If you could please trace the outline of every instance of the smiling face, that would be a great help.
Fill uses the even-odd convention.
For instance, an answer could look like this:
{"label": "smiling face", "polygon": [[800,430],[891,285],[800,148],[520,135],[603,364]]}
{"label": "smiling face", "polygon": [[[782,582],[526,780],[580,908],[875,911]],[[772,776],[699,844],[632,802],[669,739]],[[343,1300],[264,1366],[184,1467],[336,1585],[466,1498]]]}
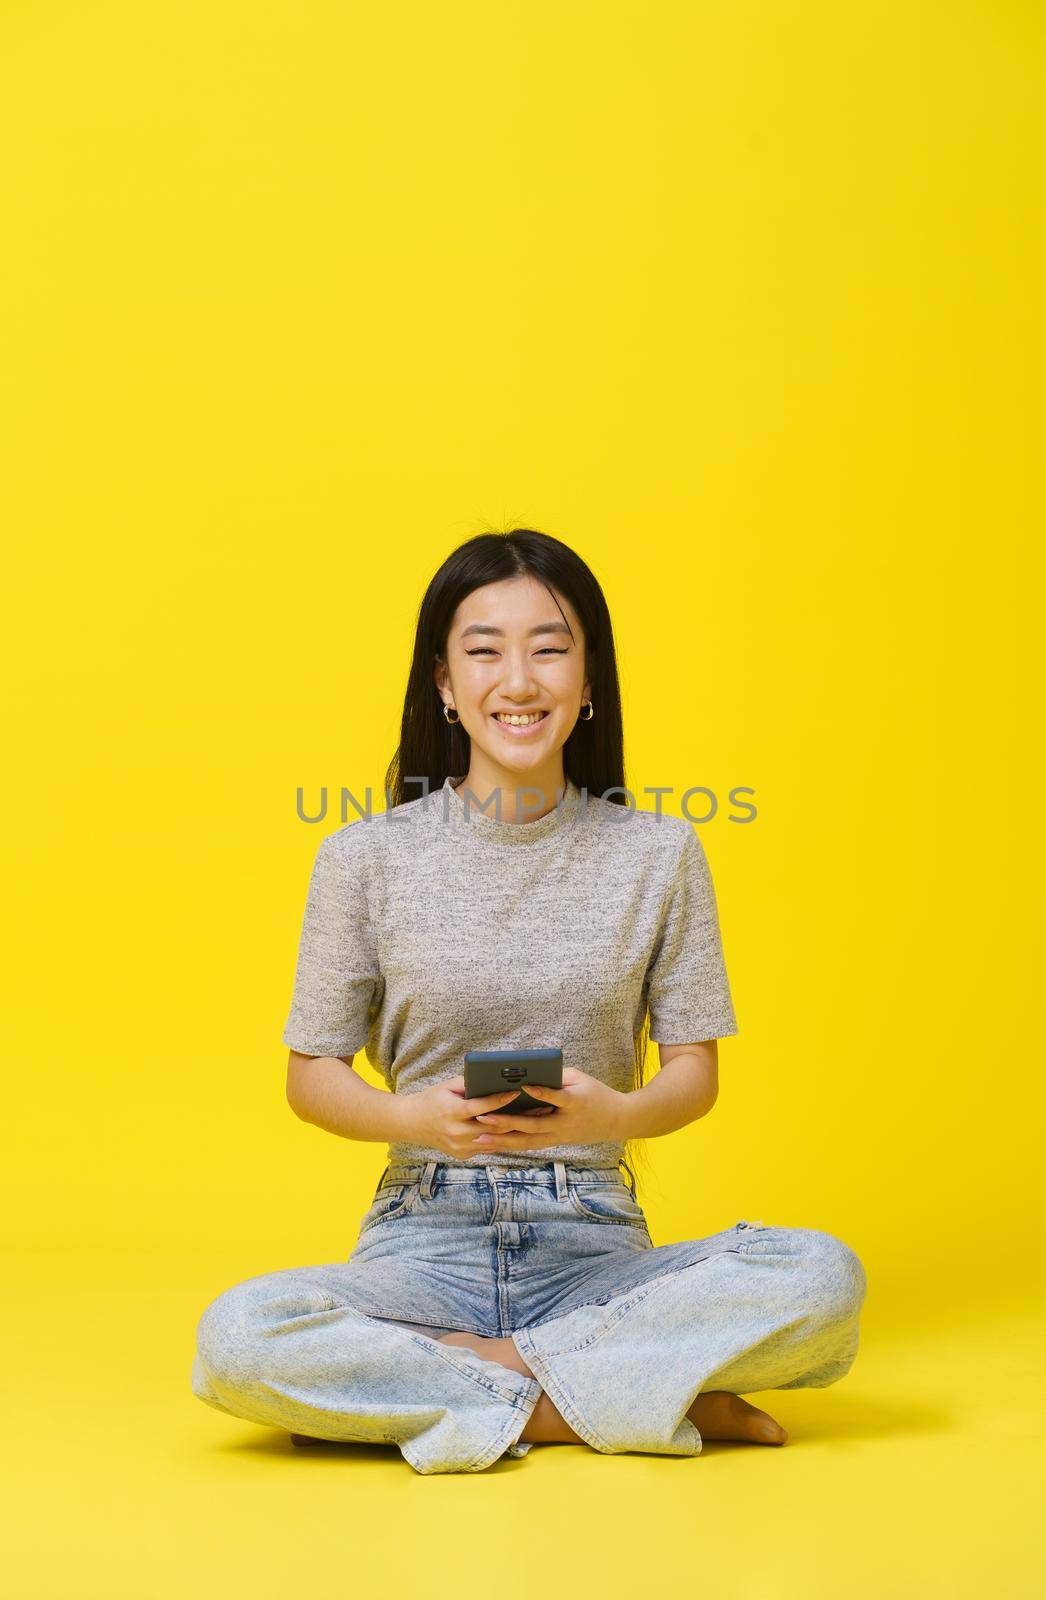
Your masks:
{"label": "smiling face", "polygon": [[[579,618],[567,599],[532,577],[523,575],[476,588],[457,608],[448,633],[446,662],[437,662],[434,678],[443,703],[454,707],[471,742],[471,762],[466,781],[478,795],[501,786],[504,818],[512,816],[515,786],[540,789],[547,796],[549,810],[564,783],[562,749],[577,720],[582,702],[589,698],[591,686],[585,670],[585,637]],[[531,711],[544,714],[531,726],[512,726],[496,718],[500,711],[525,719]]]}

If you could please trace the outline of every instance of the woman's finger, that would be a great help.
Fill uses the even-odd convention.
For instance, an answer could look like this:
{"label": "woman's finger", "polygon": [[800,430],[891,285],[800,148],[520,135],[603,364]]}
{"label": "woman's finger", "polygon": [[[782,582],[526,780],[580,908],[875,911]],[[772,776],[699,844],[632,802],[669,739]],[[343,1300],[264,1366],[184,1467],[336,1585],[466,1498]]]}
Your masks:
{"label": "woman's finger", "polygon": [[474,1142],[484,1148],[508,1148],[512,1149],[535,1148],[543,1148],[551,1142],[549,1138],[526,1133],[506,1130],[479,1135]]}
{"label": "woman's finger", "polygon": [[513,1089],[498,1091],[489,1096],[475,1096],[464,1101],[463,1108],[475,1115],[472,1111],[473,1106],[479,1106],[481,1112],[490,1109],[492,1101],[496,1103],[498,1107],[503,1107],[518,1095],[518,1091]]}
{"label": "woman's finger", "polygon": [[517,1118],[493,1114],[484,1114],[476,1117],[475,1121],[493,1131],[500,1132],[531,1132],[536,1119],[544,1119],[546,1113],[533,1113],[526,1115],[521,1115]]}

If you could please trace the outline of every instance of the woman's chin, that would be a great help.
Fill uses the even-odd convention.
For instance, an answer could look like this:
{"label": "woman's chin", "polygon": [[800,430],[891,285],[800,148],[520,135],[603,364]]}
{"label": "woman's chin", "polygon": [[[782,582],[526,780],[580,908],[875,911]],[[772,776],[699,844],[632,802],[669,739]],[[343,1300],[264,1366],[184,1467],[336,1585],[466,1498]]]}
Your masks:
{"label": "woman's chin", "polygon": [[493,765],[513,774],[525,775],[544,765],[548,761],[549,753],[547,749],[506,748],[508,740],[501,740],[492,748],[483,747],[484,752]]}

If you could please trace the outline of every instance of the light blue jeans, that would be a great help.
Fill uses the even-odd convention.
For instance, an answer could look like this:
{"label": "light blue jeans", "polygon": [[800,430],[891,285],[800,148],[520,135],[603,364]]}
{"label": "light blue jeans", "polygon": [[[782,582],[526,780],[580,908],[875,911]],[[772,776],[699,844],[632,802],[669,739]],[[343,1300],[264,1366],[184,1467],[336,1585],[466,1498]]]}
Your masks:
{"label": "light blue jeans", "polygon": [[[191,1386],[201,1400],[242,1420],[331,1440],[393,1444],[420,1474],[480,1471],[506,1453],[521,1457],[531,1446],[519,1438],[543,1388],[573,1430],[597,1451],[694,1456],[702,1451],[701,1433],[685,1414],[702,1389],[745,1392],[831,1385],[849,1371],[857,1354],[859,1313],[867,1290],[864,1269],[854,1251],[831,1233],[742,1220],[708,1237],[655,1246],[633,1186],[616,1169],[567,1167],[562,1161],[525,1167],[460,1167],[434,1161],[386,1168],[348,1261],[273,1271],[225,1290],[203,1310]],[[520,1374],[465,1347],[437,1342],[452,1329],[511,1339],[535,1377]]]}

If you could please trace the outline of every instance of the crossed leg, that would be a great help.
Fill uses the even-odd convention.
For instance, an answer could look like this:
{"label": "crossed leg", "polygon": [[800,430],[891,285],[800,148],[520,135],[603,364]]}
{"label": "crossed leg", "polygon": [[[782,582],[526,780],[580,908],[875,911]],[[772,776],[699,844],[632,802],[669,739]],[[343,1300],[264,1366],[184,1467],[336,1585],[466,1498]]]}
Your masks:
{"label": "crossed leg", "polygon": [[[699,1394],[685,1413],[706,1440],[743,1440],[755,1443],[781,1445],[787,1441],[787,1431],[767,1413],[751,1405],[738,1395],[725,1391],[708,1390]],[[543,1389],[537,1403],[520,1436],[521,1441],[583,1443]],[[490,1338],[465,1332],[454,1332],[442,1336],[439,1342],[468,1346],[482,1356],[530,1377],[534,1375],[511,1338]]]}
{"label": "crossed leg", "polygon": [[[630,1328],[621,1326],[625,1312],[638,1323],[637,1339],[648,1347],[657,1334],[683,1342],[665,1347],[661,1391],[648,1385],[647,1399],[662,1402],[656,1425],[647,1426],[646,1414],[628,1413],[627,1396],[593,1390],[587,1398],[596,1420],[582,1406],[579,1420],[613,1449],[628,1449],[628,1433],[659,1440],[674,1420],[663,1404],[672,1387],[684,1385],[690,1358],[709,1381],[731,1386],[699,1390],[684,1414],[702,1438],[782,1445],[789,1436],[773,1417],[741,1398],[742,1392],[772,1388],[823,1387],[846,1375],[856,1354],[858,1317],[865,1291],[865,1272],[858,1258],[841,1240],[820,1230],[768,1228],[763,1224],[737,1224],[737,1228],[758,1230],[738,1248],[735,1230],[663,1250],[685,1255],[681,1262],[631,1293],[618,1310],[590,1331],[587,1304],[563,1313],[565,1321],[549,1337],[542,1323],[499,1339],[459,1330],[442,1330],[437,1341],[468,1347],[480,1357],[533,1380],[540,1394],[519,1438],[525,1442],[586,1442],[567,1422],[572,1382],[583,1384],[588,1345],[601,1338],[618,1384],[629,1369]],[[713,1315],[703,1320],[693,1318],[692,1283],[707,1278]],[[550,1377],[552,1390],[568,1402],[561,1410],[544,1389]],[[718,1246],[690,1261],[685,1254],[705,1245]],[[536,1361],[545,1377],[540,1379],[527,1357]],[[736,1294],[737,1311],[733,1316],[731,1296]]]}
{"label": "crossed leg", "polygon": [[[697,1427],[703,1439],[745,1441],[764,1444],[784,1445],[788,1437],[785,1429],[768,1414],[729,1391],[708,1390],[699,1394],[685,1414]],[[582,1444],[586,1442],[570,1426],[543,1388],[520,1437],[521,1442]],[[510,1338],[487,1337],[462,1331],[441,1335],[438,1341],[468,1347],[481,1356],[527,1376],[535,1376]],[[300,1447],[327,1442],[307,1435],[291,1434],[292,1442]]]}

